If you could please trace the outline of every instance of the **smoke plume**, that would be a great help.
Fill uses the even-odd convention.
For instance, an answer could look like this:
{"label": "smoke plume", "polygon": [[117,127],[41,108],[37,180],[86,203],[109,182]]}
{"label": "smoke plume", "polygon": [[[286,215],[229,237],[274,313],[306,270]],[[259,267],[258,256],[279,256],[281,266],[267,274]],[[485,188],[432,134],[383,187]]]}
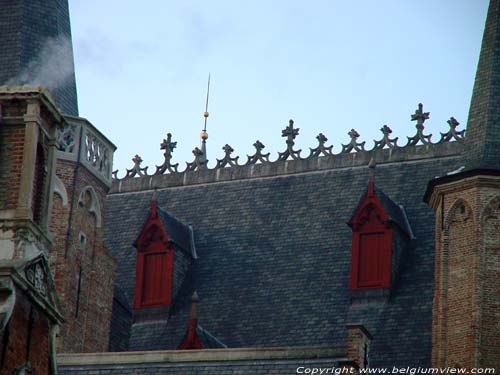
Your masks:
{"label": "smoke plume", "polygon": [[68,79],[70,79],[74,73],[72,47],[70,38],[63,36],[48,38],[42,46],[38,55],[27,64],[22,70],[17,77],[11,78],[4,85],[11,86],[23,85],[36,86],[44,86],[52,89],[56,89],[65,85]]}

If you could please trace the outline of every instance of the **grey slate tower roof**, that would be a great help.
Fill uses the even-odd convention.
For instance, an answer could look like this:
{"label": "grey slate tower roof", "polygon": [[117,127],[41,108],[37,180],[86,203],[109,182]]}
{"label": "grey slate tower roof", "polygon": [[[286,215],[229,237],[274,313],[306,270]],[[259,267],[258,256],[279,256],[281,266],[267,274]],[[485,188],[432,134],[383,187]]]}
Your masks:
{"label": "grey slate tower roof", "polygon": [[471,103],[467,128],[467,142],[468,146],[467,169],[500,169],[500,18],[500,0],[491,0],[488,12],[477,71]]}
{"label": "grey slate tower roof", "polygon": [[78,116],[78,110],[69,13],[68,0],[10,0],[1,2],[0,19],[0,44],[2,48],[0,54],[0,85],[16,86],[21,85],[44,86],[50,89],[58,106],[64,114]]}

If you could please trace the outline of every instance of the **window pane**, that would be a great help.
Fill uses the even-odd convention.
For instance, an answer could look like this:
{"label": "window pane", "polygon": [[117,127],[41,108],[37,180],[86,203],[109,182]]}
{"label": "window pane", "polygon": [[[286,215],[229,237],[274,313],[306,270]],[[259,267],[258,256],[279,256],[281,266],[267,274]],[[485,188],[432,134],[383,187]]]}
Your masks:
{"label": "window pane", "polygon": [[367,234],[361,234],[360,239],[359,259],[358,280],[358,286],[378,286],[382,281],[382,263],[383,243],[384,237],[383,233],[371,233]]}

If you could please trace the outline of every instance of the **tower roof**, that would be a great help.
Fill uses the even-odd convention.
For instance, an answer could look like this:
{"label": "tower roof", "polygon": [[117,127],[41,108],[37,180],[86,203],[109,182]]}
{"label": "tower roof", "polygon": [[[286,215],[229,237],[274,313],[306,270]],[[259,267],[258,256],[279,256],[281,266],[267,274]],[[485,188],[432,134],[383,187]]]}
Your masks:
{"label": "tower roof", "polygon": [[478,66],[475,81],[469,114],[467,130],[467,169],[500,169],[500,0],[491,0],[489,6]]}
{"label": "tower roof", "polygon": [[34,86],[43,86],[50,89],[57,105],[65,115],[78,115],[77,99],[68,4],[68,0],[33,0],[27,1],[13,0],[6,2],[2,2],[0,16],[0,44],[2,48],[0,52],[0,85],[13,86],[25,85]]}

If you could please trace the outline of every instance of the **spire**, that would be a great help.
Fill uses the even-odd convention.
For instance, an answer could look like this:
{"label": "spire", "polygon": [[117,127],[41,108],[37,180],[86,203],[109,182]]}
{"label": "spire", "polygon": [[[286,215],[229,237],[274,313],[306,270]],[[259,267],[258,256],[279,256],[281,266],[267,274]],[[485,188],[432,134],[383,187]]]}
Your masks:
{"label": "spire", "polygon": [[210,79],[210,74],[209,72],[207,89],[206,102],[205,112],[203,113],[204,119],[204,127],[200,136],[202,140],[201,148],[202,154],[202,165],[206,166],[208,161],[207,157],[206,148],[206,141],[208,138],[208,134],[206,130],[208,115],[209,117],[208,106],[209,99]]}
{"label": "spire", "polygon": [[468,121],[466,142],[467,146],[467,169],[500,169],[500,50],[500,0],[491,0],[489,6],[483,38],[480,56],[475,80]]}
{"label": "spire", "polygon": [[197,306],[199,302],[199,298],[196,290],[191,297],[191,309],[189,319],[188,328],[186,333],[178,349],[182,350],[197,349],[202,349],[201,341],[197,333],[198,322],[197,311]]}

